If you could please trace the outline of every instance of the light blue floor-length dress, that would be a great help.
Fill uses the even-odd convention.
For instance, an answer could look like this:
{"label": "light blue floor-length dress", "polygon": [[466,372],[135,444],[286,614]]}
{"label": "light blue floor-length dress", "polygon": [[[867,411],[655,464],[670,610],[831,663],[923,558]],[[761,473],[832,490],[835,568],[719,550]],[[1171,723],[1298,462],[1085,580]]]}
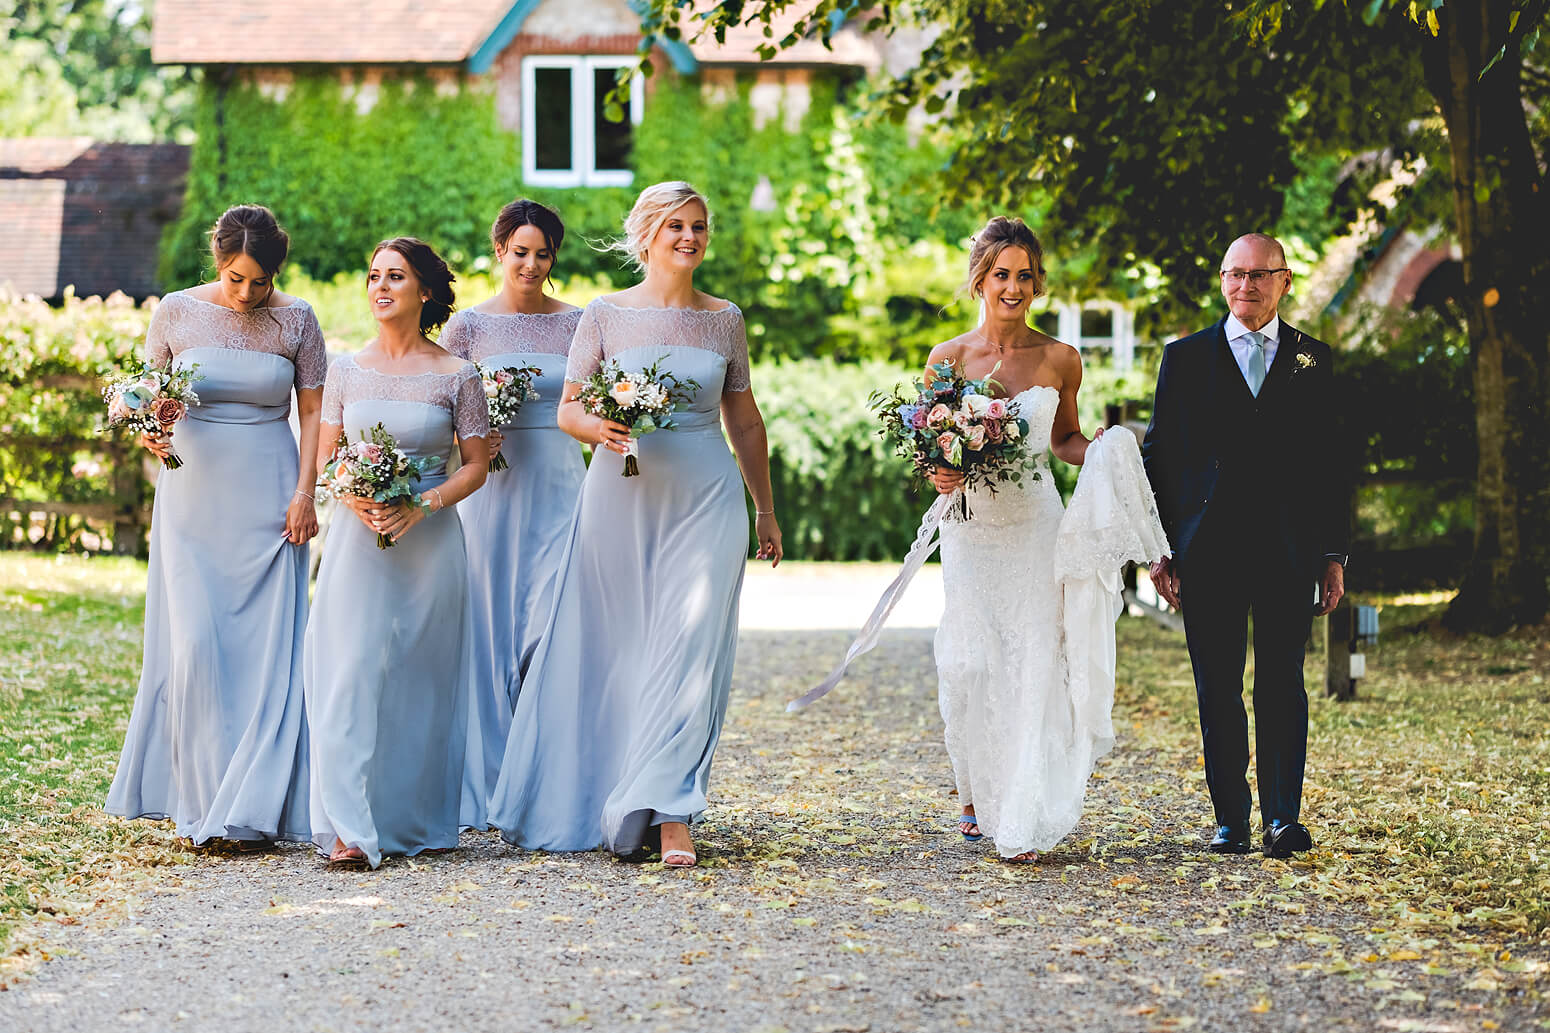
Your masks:
{"label": "light blue floor-length dress", "polygon": [[689,822],[704,810],[711,763],[726,711],[737,641],[738,602],[749,538],[743,483],[723,436],[718,409],[724,392],[750,389],[743,314],[733,305],[717,310],[623,308],[600,298],[587,306],[572,346],[566,377],[582,382],[610,357],[632,372],[660,361],[663,369],[699,383],[676,431],[654,433],[639,439],[639,476],[623,478],[624,457],[610,450],[596,451],[585,480],[557,582],[551,612],[522,684],[497,785],[492,795],[490,820],[509,842],[528,848],[571,852],[603,846],[620,855],[634,853],[650,840],[652,826],[671,821]]}
{"label": "light blue floor-length dress", "polygon": [[328,365],[318,320],[305,302],[243,313],[175,291],[157,305],[147,335],[148,357],[159,362],[171,356],[181,368],[196,364],[198,403],[176,427],[171,444],[185,465],[159,473],[153,510],[141,677],[123,749],[106,804],[108,813],[130,817],[172,818],[179,834],[195,841],[308,839],[307,736],[303,702],[302,649],[308,610],[308,547],[285,542],[285,518],[298,478],[298,446],[288,422],[292,390],[321,387]]}
{"label": "light blue floor-length dress", "polygon": [[[325,853],[339,840],[362,851],[373,868],[386,856],[456,847],[460,826],[483,828],[487,786],[477,779],[480,767],[465,767],[465,752],[480,742],[463,532],[455,506],[434,511],[386,550],[353,512],[340,506],[334,514],[321,565],[305,650],[306,703],[312,742],[311,820],[313,842]],[[348,356],[333,363],[325,389],[322,419],[353,441],[380,422],[407,454],[434,460],[416,487],[422,492],[443,483],[456,439],[488,435],[487,407],[478,373],[470,363],[454,373],[398,376],[367,369]]]}
{"label": "light blue floor-length dress", "polygon": [[501,450],[509,467],[491,473],[483,487],[458,504],[469,560],[468,576],[472,613],[486,786],[495,785],[521,680],[550,613],[554,585],[586,467],[579,443],[555,424],[563,388],[566,360],[582,310],[572,308],[556,313],[485,313],[473,308],[453,314],[437,342],[451,353],[490,368],[535,367],[541,371],[532,382],[538,397],[524,402],[513,424],[497,428],[506,436]]}

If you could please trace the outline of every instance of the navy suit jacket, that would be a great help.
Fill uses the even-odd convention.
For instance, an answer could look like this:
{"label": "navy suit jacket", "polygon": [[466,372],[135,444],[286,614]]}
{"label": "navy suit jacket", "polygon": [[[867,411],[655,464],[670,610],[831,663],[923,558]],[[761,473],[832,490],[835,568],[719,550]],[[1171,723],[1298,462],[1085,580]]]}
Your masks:
{"label": "navy suit jacket", "polygon": [[[1228,534],[1262,560],[1286,565],[1286,570],[1318,579],[1328,555],[1344,560],[1348,537],[1348,498],[1334,444],[1332,359],[1330,347],[1282,321],[1276,356],[1256,399],[1250,392],[1228,344],[1223,321],[1165,346],[1156,388],[1152,419],[1142,446],[1143,460],[1178,567],[1186,570],[1193,555],[1205,555]],[[1207,519],[1214,502],[1224,497],[1231,499],[1232,518]]]}

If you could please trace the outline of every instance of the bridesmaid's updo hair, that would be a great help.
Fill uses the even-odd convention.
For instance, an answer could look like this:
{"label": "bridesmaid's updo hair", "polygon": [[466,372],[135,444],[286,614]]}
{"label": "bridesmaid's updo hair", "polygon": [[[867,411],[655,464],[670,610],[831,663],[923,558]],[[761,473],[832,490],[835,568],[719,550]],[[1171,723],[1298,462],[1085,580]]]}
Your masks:
{"label": "bridesmaid's updo hair", "polygon": [[1001,252],[1008,247],[1021,247],[1027,253],[1034,279],[1034,298],[1045,294],[1046,277],[1043,248],[1033,231],[1019,218],[998,216],[991,219],[971,241],[968,278],[961,289],[974,298],[981,298],[983,280],[993,268]]}
{"label": "bridesmaid's updo hair", "polygon": [[455,304],[455,295],[452,285],[455,279],[446,263],[431,246],[418,238],[404,236],[385,240],[378,244],[372,254],[372,261],[382,250],[393,250],[406,258],[422,288],[430,294],[430,299],[424,303],[419,322],[421,333],[442,326],[450,316]]}
{"label": "bridesmaid's updo hair", "polygon": [[227,209],[214,223],[210,237],[210,246],[217,270],[222,269],[240,254],[250,257],[271,277],[277,273],[288,254],[289,238],[269,209],[259,205],[237,205]]}
{"label": "bridesmaid's updo hair", "polygon": [[691,202],[697,201],[706,209],[707,225],[710,219],[710,208],[704,196],[686,181],[668,181],[648,186],[641,192],[624,222],[625,238],[608,241],[602,250],[622,253],[637,272],[645,272],[647,252],[652,241],[673,212]]}
{"label": "bridesmaid's updo hair", "polygon": [[559,214],[541,203],[522,197],[507,204],[500,210],[491,228],[490,237],[494,250],[503,249],[515,231],[525,225],[533,225],[542,233],[552,254],[557,256],[565,235],[565,228]]}

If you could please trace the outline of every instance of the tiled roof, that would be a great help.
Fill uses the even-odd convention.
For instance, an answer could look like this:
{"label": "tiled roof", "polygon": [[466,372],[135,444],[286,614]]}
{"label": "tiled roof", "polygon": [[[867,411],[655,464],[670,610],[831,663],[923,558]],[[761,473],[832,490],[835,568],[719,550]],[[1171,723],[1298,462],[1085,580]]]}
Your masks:
{"label": "tiled roof", "polygon": [[[519,0],[386,0],[367,5],[355,0],[277,0],[261,4],[237,5],[211,0],[158,0],[154,8],[152,50],[154,61],[165,64],[417,64],[460,63],[471,57],[511,12],[521,16]],[[831,39],[832,51],[815,35],[778,54],[772,63],[876,67],[881,60],[877,47],[854,27],[845,27]],[[689,47],[699,62],[717,65],[760,63],[757,47],[766,41],[762,25],[730,28],[722,46],[709,37]],[[789,9],[773,18],[774,40],[784,37],[799,18],[799,12]],[[585,36],[585,25],[577,25],[577,36]]]}
{"label": "tiled roof", "polygon": [[513,0],[445,0],[436,3],[417,0],[377,0],[371,4],[353,0],[277,0],[256,4],[234,4],[212,0],[156,0],[153,16],[152,52],[154,61],[165,64],[410,63],[457,63],[466,59],[513,5]]}
{"label": "tiled roof", "polygon": [[137,298],[157,292],[155,278],[161,229],[179,215],[190,148],[176,144],[97,143],[83,138],[0,139],[0,283],[9,282],[13,290],[56,298],[71,284],[79,295],[108,294],[117,289]]}

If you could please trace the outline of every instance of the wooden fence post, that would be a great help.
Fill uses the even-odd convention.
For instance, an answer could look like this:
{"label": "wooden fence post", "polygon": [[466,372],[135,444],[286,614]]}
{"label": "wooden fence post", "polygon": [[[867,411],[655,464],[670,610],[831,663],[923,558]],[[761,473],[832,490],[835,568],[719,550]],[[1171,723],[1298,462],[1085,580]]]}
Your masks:
{"label": "wooden fence post", "polygon": [[1351,673],[1351,659],[1356,640],[1356,610],[1344,597],[1326,619],[1326,667],[1325,682],[1327,695],[1342,700],[1354,699],[1355,688]]}

